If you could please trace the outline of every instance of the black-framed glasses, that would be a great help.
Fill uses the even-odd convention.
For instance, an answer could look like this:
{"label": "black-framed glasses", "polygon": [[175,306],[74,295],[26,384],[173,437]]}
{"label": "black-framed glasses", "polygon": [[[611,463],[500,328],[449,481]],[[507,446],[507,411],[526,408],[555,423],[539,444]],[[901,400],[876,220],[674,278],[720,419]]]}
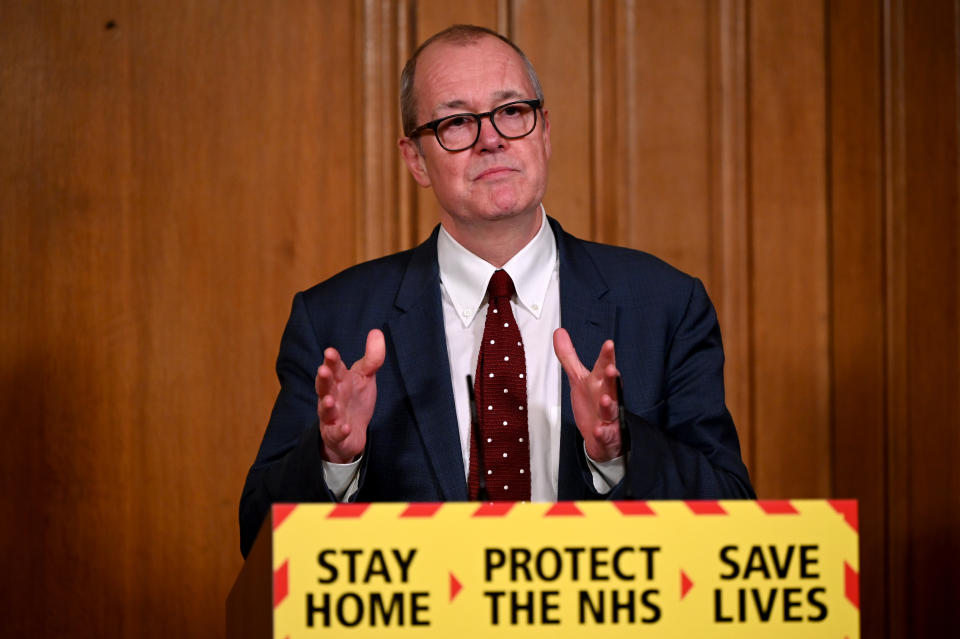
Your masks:
{"label": "black-framed glasses", "polygon": [[443,117],[424,124],[413,130],[408,137],[414,137],[428,130],[432,130],[441,147],[450,152],[462,151],[472,147],[479,138],[482,118],[488,117],[494,128],[503,138],[514,139],[525,137],[535,129],[537,121],[537,111],[543,106],[540,99],[511,101],[485,113],[459,113]]}

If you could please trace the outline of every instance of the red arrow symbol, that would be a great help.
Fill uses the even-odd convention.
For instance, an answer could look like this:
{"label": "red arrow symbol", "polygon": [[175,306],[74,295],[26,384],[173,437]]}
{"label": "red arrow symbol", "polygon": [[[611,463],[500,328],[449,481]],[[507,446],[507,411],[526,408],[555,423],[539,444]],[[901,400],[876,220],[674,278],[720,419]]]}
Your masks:
{"label": "red arrow symbol", "polygon": [[452,602],[462,588],[462,585],[457,579],[451,571],[450,574],[450,601]]}
{"label": "red arrow symbol", "polygon": [[681,600],[685,597],[694,584],[685,573],[682,569],[680,572],[681,580]]}

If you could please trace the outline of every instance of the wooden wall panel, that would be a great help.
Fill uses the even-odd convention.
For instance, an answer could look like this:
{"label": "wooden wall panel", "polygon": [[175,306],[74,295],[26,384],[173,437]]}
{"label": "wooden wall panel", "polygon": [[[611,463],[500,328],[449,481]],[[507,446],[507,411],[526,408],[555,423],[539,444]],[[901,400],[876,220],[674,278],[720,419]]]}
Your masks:
{"label": "wooden wall panel", "polygon": [[552,161],[547,194],[544,205],[549,214],[558,219],[567,231],[584,238],[591,238],[593,225],[590,142],[592,133],[590,58],[583,53],[591,49],[590,6],[588,0],[565,0],[559,3],[548,0],[518,0],[512,4],[513,8],[509,22],[513,27],[512,37],[534,64],[545,91],[546,108],[551,122]]}
{"label": "wooden wall panel", "polygon": [[866,637],[884,637],[887,600],[885,551],[887,511],[884,477],[886,446],[885,304],[884,143],[883,68],[883,14],[875,2],[831,3],[829,18],[829,104],[831,253],[830,260],[833,393],[832,495],[860,500],[861,552],[862,634]]}
{"label": "wooden wall panel", "polygon": [[339,70],[355,65],[353,4],[285,3],[283,9],[254,3],[229,11],[204,3],[131,6],[99,1],[69,12],[31,3],[4,3],[0,37],[3,77],[0,213],[2,313],[2,394],[0,416],[9,443],[2,473],[5,504],[2,553],[7,574],[23,576],[3,593],[2,636],[173,636],[222,634],[222,603],[239,565],[236,499],[263,430],[277,385],[271,369],[292,294],[355,261],[354,192],[358,127],[355,88]]}
{"label": "wooden wall panel", "polygon": [[725,378],[727,405],[737,425],[742,455],[750,468],[753,457],[752,378],[751,344],[750,223],[748,129],[747,0],[722,0],[709,4],[708,49],[709,87],[708,100],[710,123],[709,129],[708,182],[712,233],[709,254],[711,272],[709,293],[716,307],[723,337],[726,358]]}
{"label": "wooden wall panel", "polygon": [[2,636],[220,636],[222,602],[240,564],[236,513],[240,487],[265,425],[276,388],[273,362],[292,294],[359,260],[419,243],[437,222],[433,195],[413,185],[396,153],[398,71],[418,41],[454,22],[482,23],[513,36],[538,66],[551,114],[554,150],[547,208],[577,235],[649,250],[704,279],[719,311],[727,349],[728,396],[758,491],[763,497],[855,497],[861,500],[863,637],[933,636],[947,627],[957,595],[960,476],[953,469],[960,452],[960,212],[958,208],[958,7],[955,3],[657,0],[382,0],[213,3],[183,0],[152,6],[96,0],[68,10],[32,1],[0,3],[0,412],[10,451],[0,469],[0,486],[17,521],[0,524],[0,550],[8,573],[33,577],[0,591],[4,609],[22,611],[0,620]]}
{"label": "wooden wall panel", "polygon": [[[591,100],[593,115],[591,149],[594,219],[592,223],[594,241],[616,243],[626,237],[627,217],[624,212],[632,209],[633,190],[628,178],[635,151],[632,142],[637,136],[637,120],[626,115],[636,111],[633,99],[635,74],[627,72],[632,59],[630,51],[633,2],[612,3],[595,0],[591,6],[591,75],[592,93]],[[559,156],[553,160],[553,167],[562,161]]]}
{"label": "wooden wall panel", "polygon": [[749,25],[751,240],[753,355],[753,479],[760,494],[771,497],[824,497],[830,494],[830,424],[830,389],[828,317],[825,100],[825,19],[822,6],[798,1],[751,4]]}
{"label": "wooden wall panel", "polygon": [[[0,419],[7,441],[2,472],[5,517],[0,545],[6,575],[0,635],[63,635],[73,623],[58,615],[41,615],[41,602],[78,601],[88,611],[91,636],[110,633],[109,608],[127,593],[129,569],[135,563],[129,538],[101,532],[126,530],[129,496],[120,488],[134,470],[129,453],[134,437],[127,431],[112,432],[103,425],[128,419],[138,411],[134,376],[104,378],[90,373],[117,370],[143,354],[137,339],[143,316],[122,293],[109,287],[114,278],[129,291],[134,282],[128,268],[132,251],[111,251],[109,247],[130,232],[101,212],[125,210],[124,191],[130,188],[129,130],[121,125],[129,119],[130,107],[123,84],[128,71],[124,42],[110,36],[99,19],[72,24],[51,18],[35,7],[8,7],[3,17],[22,26],[23,32],[0,36],[4,62],[2,136],[19,154],[3,153],[0,211],[0,316],[3,322],[0,386]],[[35,44],[37,39],[57,44],[55,50],[43,50]]]}
{"label": "wooden wall panel", "polygon": [[638,2],[629,19],[630,58],[628,71],[634,94],[630,99],[634,108],[622,113],[623,121],[631,120],[636,128],[628,143],[635,148],[628,169],[629,187],[633,192],[630,210],[622,212],[627,221],[626,233],[619,242],[651,252],[681,269],[703,278],[709,289],[711,282],[710,241],[712,230],[709,203],[709,136],[708,63],[709,40],[707,3],[697,0],[674,2]]}
{"label": "wooden wall panel", "polygon": [[358,257],[365,261],[414,245],[416,241],[412,202],[414,186],[397,151],[397,141],[402,134],[399,112],[399,76],[413,46],[410,36],[411,9],[407,2],[388,0],[364,0],[363,11],[356,11],[361,32],[357,39],[362,45],[361,67],[356,71],[362,85],[363,130],[361,137],[353,142],[363,147],[362,164],[359,168],[358,195],[363,214],[358,216],[356,239],[360,246]]}
{"label": "wooden wall panel", "polygon": [[906,291],[906,350],[901,361],[906,367],[908,419],[894,428],[891,446],[904,448],[910,474],[908,483],[890,486],[893,498],[905,504],[909,544],[901,583],[894,583],[894,596],[905,597],[907,627],[914,636],[933,636],[952,633],[959,589],[954,585],[960,569],[960,472],[955,471],[960,452],[960,291],[957,278],[960,261],[960,100],[960,6],[956,3],[906,3],[902,4],[903,69],[902,86],[903,168],[903,206],[892,213],[904,217],[903,251]]}

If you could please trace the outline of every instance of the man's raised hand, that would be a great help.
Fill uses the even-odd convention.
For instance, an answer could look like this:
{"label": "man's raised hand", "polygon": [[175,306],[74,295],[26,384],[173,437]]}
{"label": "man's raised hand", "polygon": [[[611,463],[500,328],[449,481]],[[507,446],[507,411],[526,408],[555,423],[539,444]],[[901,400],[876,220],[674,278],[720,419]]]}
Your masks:
{"label": "man's raised hand", "polygon": [[376,400],[376,374],[385,360],[385,341],[381,330],[373,329],[368,333],[363,357],[347,368],[336,349],[331,347],[325,349],[323,362],[317,371],[315,386],[318,398],[318,410],[320,434],[323,444],[322,456],[327,461],[338,463],[349,463],[362,453],[366,443],[367,426],[371,420]]}
{"label": "man's raised hand", "polygon": [[581,362],[566,330],[561,328],[555,331],[553,340],[555,352],[569,381],[572,407],[576,424],[584,439],[587,453],[594,461],[601,462],[608,461],[622,454],[621,436],[618,420],[618,410],[616,396],[616,380],[619,375],[615,360],[614,344],[612,340],[605,341],[592,370],[586,369]]}

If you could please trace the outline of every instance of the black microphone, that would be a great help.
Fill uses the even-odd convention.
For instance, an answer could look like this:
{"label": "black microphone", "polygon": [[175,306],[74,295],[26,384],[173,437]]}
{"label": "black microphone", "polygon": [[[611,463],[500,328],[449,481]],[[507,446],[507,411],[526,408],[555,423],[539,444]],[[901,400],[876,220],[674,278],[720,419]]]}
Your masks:
{"label": "black microphone", "polygon": [[478,479],[478,490],[477,497],[478,501],[489,501],[489,496],[486,485],[483,448],[482,439],[479,429],[479,419],[477,405],[474,392],[474,387],[472,376],[468,374],[466,378],[470,411],[471,425],[471,432],[474,438],[476,455]]}
{"label": "black microphone", "polygon": [[621,449],[624,474],[623,478],[624,486],[624,500],[630,500],[634,499],[629,475],[628,451],[623,448],[629,440],[625,414],[622,378],[618,375],[616,379],[616,384],[618,411],[618,417],[621,442]]}

